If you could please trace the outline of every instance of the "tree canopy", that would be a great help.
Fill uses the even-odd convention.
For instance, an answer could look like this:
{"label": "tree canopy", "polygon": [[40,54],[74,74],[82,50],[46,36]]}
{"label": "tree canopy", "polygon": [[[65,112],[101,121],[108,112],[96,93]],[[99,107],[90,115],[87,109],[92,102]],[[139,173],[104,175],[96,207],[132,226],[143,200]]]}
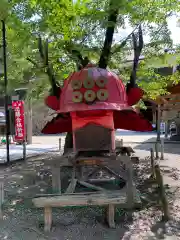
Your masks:
{"label": "tree canopy", "polygon": [[[167,25],[167,18],[171,16],[176,11],[180,11],[176,0],[168,0],[164,1],[154,0],[134,0],[130,1],[106,0],[78,0],[74,1],[64,0],[59,1],[53,0],[11,0],[8,4],[8,14],[6,19],[8,52],[8,78],[10,90],[20,86],[28,85],[31,97],[36,98],[43,96],[50,85],[47,73],[47,66],[42,57],[42,53],[39,48],[39,42],[41,38],[45,58],[48,54],[48,68],[61,86],[71,72],[76,71],[79,64],[87,57],[91,62],[98,63],[103,49],[108,50],[104,48],[104,42],[108,26],[111,22],[108,18],[111,11],[117,10],[117,19],[108,66],[112,71],[116,71],[122,78],[124,82],[130,81],[130,73],[133,63],[127,64],[127,60],[133,53],[134,46],[133,45],[132,36],[137,37],[138,28],[141,24],[143,36],[148,36],[149,40],[143,47],[141,54],[145,59],[139,64],[137,75],[138,84],[152,97],[164,92],[167,85],[171,82],[177,81],[177,74],[172,76],[164,77],[154,73],[154,68],[160,66],[177,64],[179,60],[177,56],[173,63],[171,59],[174,55],[174,53],[170,55],[161,51],[165,48],[172,48],[172,42]],[[118,35],[121,29],[126,29],[127,23],[133,30],[131,34],[124,38]],[[3,0],[0,4],[1,10],[7,3]]]}

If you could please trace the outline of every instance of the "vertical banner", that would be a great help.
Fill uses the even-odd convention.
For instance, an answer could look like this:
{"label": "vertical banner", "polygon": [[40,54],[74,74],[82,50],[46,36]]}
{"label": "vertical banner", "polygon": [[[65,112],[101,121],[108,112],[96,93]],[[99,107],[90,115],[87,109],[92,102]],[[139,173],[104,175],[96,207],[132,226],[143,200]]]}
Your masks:
{"label": "vertical banner", "polygon": [[13,101],[12,103],[12,107],[14,111],[15,115],[15,141],[24,141],[25,139],[25,122],[24,105],[24,101],[20,101],[20,100],[18,101]]}

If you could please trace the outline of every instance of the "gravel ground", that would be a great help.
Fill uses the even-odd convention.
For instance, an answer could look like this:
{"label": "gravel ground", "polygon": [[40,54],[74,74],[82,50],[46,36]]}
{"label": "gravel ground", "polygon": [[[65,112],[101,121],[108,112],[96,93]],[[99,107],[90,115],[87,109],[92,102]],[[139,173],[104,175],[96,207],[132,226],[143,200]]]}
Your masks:
{"label": "gravel ground", "polygon": [[[142,197],[143,209],[132,212],[132,219],[129,219],[127,213],[117,208],[116,215],[116,229],[109,229],[104,222],[103,208],[98,207],[80,208],[73,208],[55,209],[53,212],[53,226],[50,234],[44,234],[43,229],[43,211],[35,208],[32,204],[31,200],[34,195],[40,193],[48,192],[51,186],[51,174],[49,170],[42,165],[42,158],[54,158],[58,153],[50,153],[40,157],[33,158],[26,163],[17,163],[14,165],[0,169],[0,173],[5,176],[5,200],[3,221],[0,222],[0,239],[15,240],[43,240],[47,239],[52,240],[101,240],[106,239],[115,240],[124,239],[122,240],[161,239],[180,239],[180,203],[179,199],[180,195],[180,165],[178,153],[174,154],[168,153],[164,156],[166,160],[161,161],[161,167],[169,203],[172,220],[164,224],[161,220],[162,214],[155,187],[152,183],[148,181],[150,173],[149,159],[147,157],[150,145],[146,144],[142,144],[134,146],[137,153],[141,158],[140,163],[136,170],[136,181]],[[175,153],[178,146],[172,145],[169,151],[173,152],[173,146]]]}

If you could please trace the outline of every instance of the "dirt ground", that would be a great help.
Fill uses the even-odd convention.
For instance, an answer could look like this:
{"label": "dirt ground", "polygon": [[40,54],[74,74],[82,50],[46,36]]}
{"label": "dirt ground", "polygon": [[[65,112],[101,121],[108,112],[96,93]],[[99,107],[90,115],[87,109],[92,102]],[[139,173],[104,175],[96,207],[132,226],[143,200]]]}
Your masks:
{"label": "dirt ground", "polygon": [[[167,154],[166,159],[161,164],[161,168],[164,178],[171,216],[171,220],[165,223],[161,221],[162,215],[156,187],[152,182],[148,181],[150,174],[150,162],[149,158],[143,156],[140,160],[140,164],[136,167],[136,182],[137,186],[140,191],[143,205],[142,209],[132,212],[132,219],[129,219],[126,212],[121,209],[117,208],[116,215],[116,229],[109,229],[104,222],[104,209],[99,207],[69,208],[53,209],[53,225],[51,233],[47,234],[43,233],[43,210],[35,208],[32,203],[33,196],[40,193],[48,193],[51,188],[51,173],[49,169],[43,165],[43,159],[53,158],[59,153],[51,153],[40,157],[35,157],[27,161],[27,163],[17,163],[11,166],[0,168],[0,174],[5,177],[5,181],[4,185],[5,191],[5,198],[3,218],[0,222],[0,240],[43,240],[47,239],[52,240],[102,240],[106,239],[115,240],[124,239],[122,240],[161,239],[180,239],[180,179],[180,165],[172,161],[178,161],[179,155]],[[64,176],[67,174],[64,170]],[[143,153],[147,156],[147,152]]]}

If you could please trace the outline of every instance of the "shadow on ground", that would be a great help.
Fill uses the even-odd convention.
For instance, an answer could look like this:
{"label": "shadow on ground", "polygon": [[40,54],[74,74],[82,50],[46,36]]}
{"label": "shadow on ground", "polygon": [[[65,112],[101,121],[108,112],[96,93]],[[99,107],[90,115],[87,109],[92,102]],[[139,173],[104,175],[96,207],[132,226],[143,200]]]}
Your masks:
{"label": "shadow on ground", "polygon": [[[179,154],[180,154],[180,142],[173,142],[173,143],[169,141],[165,141],[164,144],[164,153]],[[155,137],[148,139],[149,140],[142,142],[144,143],[137,144],[134,148],[134,150],[142,150],[149,151],[151,147],[152,148],[155,149],[155,146],[156,138]],[[132,143],[133,145],[133,142]]]}

